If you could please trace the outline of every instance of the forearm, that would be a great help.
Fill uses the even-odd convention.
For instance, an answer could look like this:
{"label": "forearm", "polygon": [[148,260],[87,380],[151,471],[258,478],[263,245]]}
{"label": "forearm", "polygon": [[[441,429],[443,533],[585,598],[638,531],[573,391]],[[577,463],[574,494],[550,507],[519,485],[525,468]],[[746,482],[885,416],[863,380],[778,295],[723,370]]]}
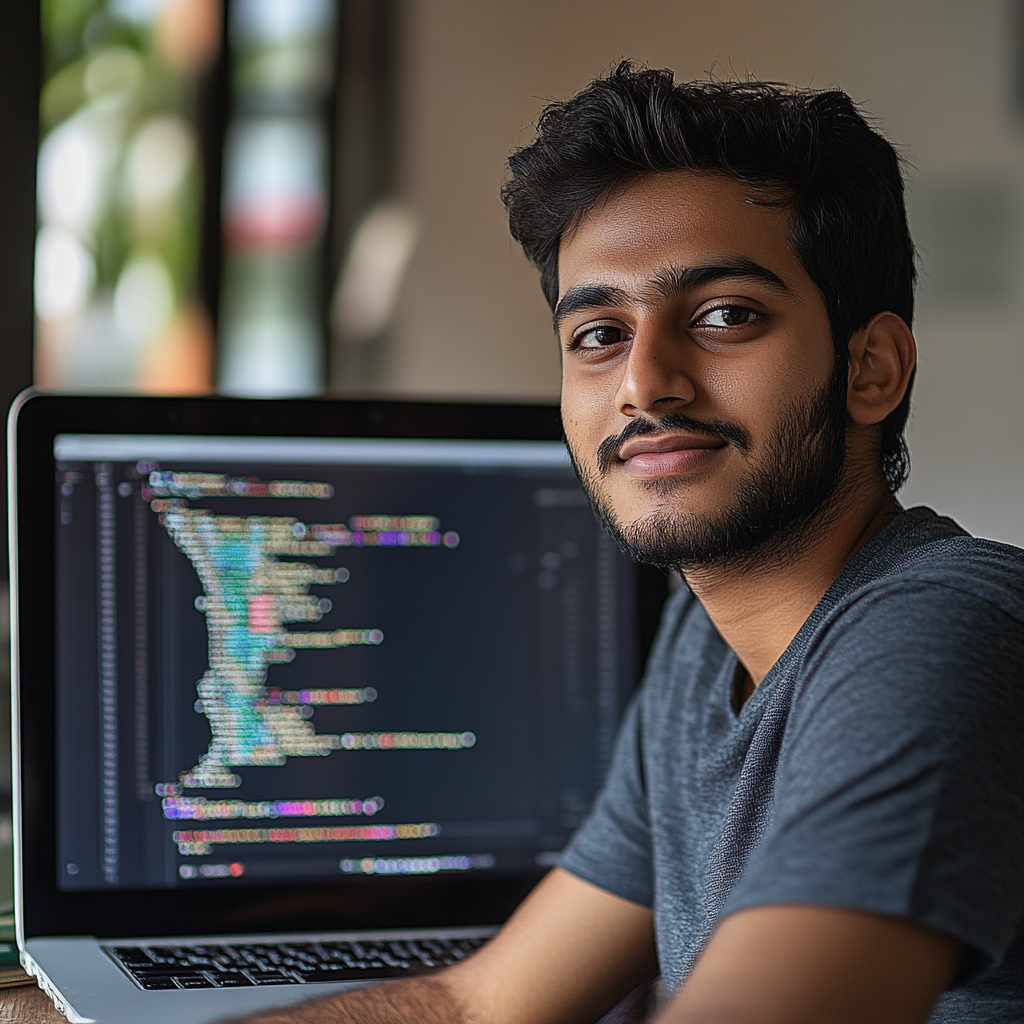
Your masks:
{"label": "forearm", "polygon": [[959,943],[948,936],[898,918],[836,908],[807,906],[777,906],[746,909],[721,921],[685,984],[658,1020],[658,1024],[819,1024],[824,1020],[840,1024],[924,1024],[955,971],[963,950]]}
{"label": "forearm", "polygon": [[221,1024],[406,1024],[465,1024],[467,1016],[443,975],[390,982],[369,986],[338,995],[317,999],[243,1018],[235,1018]]}

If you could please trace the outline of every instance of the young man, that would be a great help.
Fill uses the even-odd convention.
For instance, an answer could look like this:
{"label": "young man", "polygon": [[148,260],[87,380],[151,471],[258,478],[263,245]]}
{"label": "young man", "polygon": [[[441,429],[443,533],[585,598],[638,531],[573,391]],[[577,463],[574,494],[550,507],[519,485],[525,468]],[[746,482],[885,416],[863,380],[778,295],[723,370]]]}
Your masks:
{"label": "young man", "polygon": [[574,462],[600,519],[634,558],[680,571],[686,582],[670,600],[642,690],[626,715],[607,787],[563,857],[494,941],[465,963],[436,977],[379,986],[260,1021],[487,1021],[532,1024],[595,1020],[636,984],[659,971],[672,994],[662,1020],[714,1024],[1017,1021],[1024,1019],[1024,700],[1024,558],[1019,550],[976,539],[927,509],[903,510],[894,497],[909,468],[903,437],[916,358],[912,332],[914,265],[898,157],[840,91],[802,92],[754,83],[673,85],[670,73],[623,66],[540,117],[537,141],[514,155],[504,195],[514,235],[540,270],[563,355],[563,420]]}

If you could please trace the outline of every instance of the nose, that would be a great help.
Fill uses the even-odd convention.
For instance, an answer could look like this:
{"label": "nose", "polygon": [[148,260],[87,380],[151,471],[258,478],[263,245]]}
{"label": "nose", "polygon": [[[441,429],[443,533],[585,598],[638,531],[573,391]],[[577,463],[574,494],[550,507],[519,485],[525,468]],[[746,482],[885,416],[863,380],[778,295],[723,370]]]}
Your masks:
{"label": "nose", "polygon": [[638,323],[623,368],[616,399],[617,409],[625,416],[632,418],[643,415],[657,418],[681,406],[687,406],[695,400],[694,367],[688,363],[685,343],[662,325]]}

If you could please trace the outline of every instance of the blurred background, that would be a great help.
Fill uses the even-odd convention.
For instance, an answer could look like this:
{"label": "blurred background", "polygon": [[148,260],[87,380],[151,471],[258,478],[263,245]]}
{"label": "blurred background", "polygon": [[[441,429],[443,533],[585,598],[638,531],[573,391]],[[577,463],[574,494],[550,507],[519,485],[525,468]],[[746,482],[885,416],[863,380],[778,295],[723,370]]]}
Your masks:
{"label": "blurred background", "polygon": [[[363,393],[557,399],[559,357],[535,274],[509,238],[498,194],[508,151],[531,140],[534,117],[547,99],[567,97],[624,56],[674,70],[677,77],[757,78],[847,90],[902,151],[909,165],[911,221],[922,267],[917,324],[920,364],[909,436],[914,465],[903,503],[928,503],[982,536],[1024,545],[1024,228],[1024,3],[1007,0],[210,0],[21,0],[5,5],[0,45],[0,395],[5,405],[21,387],[170,394],[301,395]],[[9,818],[0,815],[0,845],[10,840]]]}

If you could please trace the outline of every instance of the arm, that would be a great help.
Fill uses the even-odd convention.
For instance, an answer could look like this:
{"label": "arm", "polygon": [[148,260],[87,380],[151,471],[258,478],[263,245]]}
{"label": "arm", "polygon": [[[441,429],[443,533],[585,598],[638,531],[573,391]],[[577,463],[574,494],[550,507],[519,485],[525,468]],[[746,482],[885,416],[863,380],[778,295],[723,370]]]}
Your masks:
{"label": "arm", "polygon": [[662,1016],[658,1024],[870,1024],[923,1024],[955,972],[962,950],[961,943],[942,934],[896,918],[825,907],[781,906],[746,909],[727,917],[714,932],[687,982]]}
{"label": "arm", "polygon": [[470,959],[437,975],[386,983],[246,1018],[244,1024],[394,1024],[405,1021],[427,1024],[459,1024],[470,1020],[498,1024],[557,1024],[596,1019],[636,985],[657,973],[651,910],[608,893],[556,868],[545,877],[496,937]]}

